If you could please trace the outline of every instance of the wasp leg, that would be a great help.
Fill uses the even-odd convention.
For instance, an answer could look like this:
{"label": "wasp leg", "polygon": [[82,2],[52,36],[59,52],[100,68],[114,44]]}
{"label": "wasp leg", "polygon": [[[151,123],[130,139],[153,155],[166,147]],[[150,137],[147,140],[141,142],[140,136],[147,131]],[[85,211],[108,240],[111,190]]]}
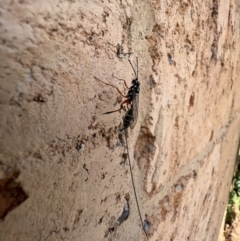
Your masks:
{"label": "wasp leg", "polygon": [[129,87],[127,85],[125,80],[123,79],[122,79],[115,77],[112,73],[112,77],[121,81],[124,81],[124,83],[127,89],[129,89]]}
{"label": "wasp leg", "polygon": [[130,110],[129,105],[131,106],[131,105],[130,101],[127,105],[127,109],[129,110],[129,108]]}
{"label": "wasp leg", "polygon": [[109,86],[116,88],[119,93],[122,97],[127,98],[127,96],[123,95],[119,89],[115,86],[108,83],[104,82],[101,80],[94,76],[95,79]]}
{"label": "wasp leg", "polygon": [[108,114],[120,111],[123,109],[123,105],[126,104],[127,104],[127,107],[130,103],[128,99],[126,100],[121,103],[120,109],[108,112],[102,113],[104,114]]}

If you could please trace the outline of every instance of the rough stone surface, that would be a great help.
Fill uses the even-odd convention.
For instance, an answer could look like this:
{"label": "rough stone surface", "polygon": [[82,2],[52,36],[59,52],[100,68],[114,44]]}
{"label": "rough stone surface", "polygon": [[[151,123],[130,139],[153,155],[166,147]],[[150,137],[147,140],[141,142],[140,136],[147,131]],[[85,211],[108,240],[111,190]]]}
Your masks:
{"label": "rough stone surface", "polygon": [[[238,0],[178,1],[103,0],[83,1],[36,1],[21,0],[0,2],[0,155],[0,179],[4,180],[13,169],[19,174],[14,181],[28,198],[8,212],[0,224],[0,239],[6,241],[97,240],[147,240],[142,230],[133,193],[124,138],[119,132],[124,112],[107,115],[101,113],[117,109],[123,100],[115,89],[96,80],[94,76],[123,90],[123,82],[113,77],[125,79],[129,86],[135,75],[124,53],[133,53],[130,58],[136,70],[136,55],[141,85],[138,120],[134,129],[129,131],[129,149],[137,192],[143,218],[147,217],[148,241],[164,240],[217,241],[230,187],[238,143],[240,126],[240,86],[239,82],[240,68],[240,6]],[[126,220],[116,225],[127,206],[129,214]]]}

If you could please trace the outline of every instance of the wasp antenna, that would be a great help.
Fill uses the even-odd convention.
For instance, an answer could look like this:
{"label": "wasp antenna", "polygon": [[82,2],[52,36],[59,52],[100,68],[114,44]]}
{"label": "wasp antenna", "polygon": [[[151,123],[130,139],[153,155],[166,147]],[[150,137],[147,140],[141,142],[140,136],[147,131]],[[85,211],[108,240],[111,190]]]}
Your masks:
{"label": "wasp antenna", "polygon": [[136,55],[136,57],[137,69],[137,80],[138,78],[138,59]]}
{"label": "wasp antenna", "polygon": [[128,60],[135,74],[135,77],[138,78],[135,70],[133,66],[131,61],[130,60],[129,58]]}

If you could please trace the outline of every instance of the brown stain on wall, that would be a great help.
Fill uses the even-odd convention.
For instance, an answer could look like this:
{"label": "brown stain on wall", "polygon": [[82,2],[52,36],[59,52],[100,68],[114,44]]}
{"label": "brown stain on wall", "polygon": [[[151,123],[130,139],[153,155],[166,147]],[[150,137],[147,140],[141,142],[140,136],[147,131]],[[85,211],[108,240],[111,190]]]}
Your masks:
{"label": "brown stain on wall", "polygon": [[4,219],[9,212],[16,208],[23,202],[28,198],[28,196],[21,186],[21,185],[17,180],[19,173],[18,171],[10,171],[12,172],[6,174],[5,177],[0,179],[0,219]]}

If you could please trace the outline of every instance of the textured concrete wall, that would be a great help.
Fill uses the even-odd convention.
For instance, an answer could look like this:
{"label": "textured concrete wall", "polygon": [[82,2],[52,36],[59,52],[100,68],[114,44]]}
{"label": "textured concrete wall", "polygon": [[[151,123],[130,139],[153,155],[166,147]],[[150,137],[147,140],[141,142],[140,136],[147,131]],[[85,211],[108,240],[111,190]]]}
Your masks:
{"label": "textured concrete wall", "polygon": [[[235,161],[240,129],[240,66],[240,4],[235,0],[189,1],[142,1],[138,0],[98,1],[26,1],[0,1],[0,76],[0,213],[2,220],[0,224],[0,239],[5,241],[96,240],[147,240],[142,230],[133,193],[124,139],[118,132],[124,112],[105,115],[101,113],[118,108],[122,100],[116,90],[97,81],[93,76],[124,89],[122,81],[115,79],[112,75],[126,80],[129,86],[135,75],[127,59],[116,56],[122,52],[133,52],[130,58],[135,68],[137,55],[139,66],[139,79],[141,83],[138,121],[134,129],[129,131],[129,147],[136,187],[142,214],[150,223],[149,240],[169,240],[212,241],[217,240],[226,203]],[[130,216],[120,226],[115,224],[129,201]]]}

